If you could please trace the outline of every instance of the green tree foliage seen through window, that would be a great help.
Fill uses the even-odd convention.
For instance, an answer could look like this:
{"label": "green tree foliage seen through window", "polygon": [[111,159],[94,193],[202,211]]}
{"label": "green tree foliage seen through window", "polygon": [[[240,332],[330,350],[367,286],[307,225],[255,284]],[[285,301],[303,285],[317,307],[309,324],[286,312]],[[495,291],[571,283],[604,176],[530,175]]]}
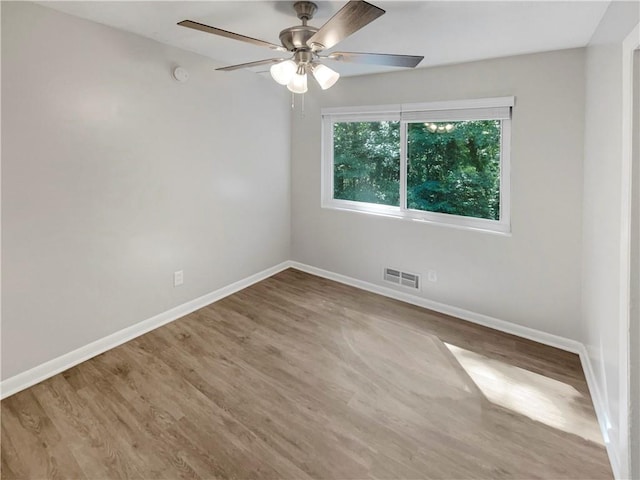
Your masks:
{"label": "green tree foliage seen through window", "polygon": [[334,124],[334,198],[344,200],[399,206],[400,138],[399,121],[382,121],[380,122],[346,122]]}
{"label": "green tree foliage seen through window", "polygon": [[[426,123],[411,123],[407,125],[407,208],[411,209],[495,220],[499,220],[500,194],[500,168],[501,122],[497,120],[448,122],[442,124]],[[400,188],[400,121],[378,121],[374,122],[343,122],[334,124],[334,199],[399,206]]]}
{"label": "green tree foliage seen through window", "polygon": [[500,121],[495,120],[451,122],[447,124],[449,131],[432,130],[434,123],[412,123],[408,125],[408,137],[407,208],[479,218],[499,220],[500,192]]}

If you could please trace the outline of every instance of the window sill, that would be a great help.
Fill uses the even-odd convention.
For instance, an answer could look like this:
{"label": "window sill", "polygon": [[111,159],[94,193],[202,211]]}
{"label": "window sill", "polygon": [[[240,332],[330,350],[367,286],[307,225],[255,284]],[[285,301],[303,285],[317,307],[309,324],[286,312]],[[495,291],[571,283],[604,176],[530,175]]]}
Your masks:
{"label": "window sill", "polygon": [[414,210],[402,210],[398,207],[391,206],[339,200],[323,201],[321,207],[325,209],[369,215],[379,216],[426,224],[441,227],[445,227],[504,236],[511,236],[511,231],[509,223],[498,221],[431,212],[425,212]]}

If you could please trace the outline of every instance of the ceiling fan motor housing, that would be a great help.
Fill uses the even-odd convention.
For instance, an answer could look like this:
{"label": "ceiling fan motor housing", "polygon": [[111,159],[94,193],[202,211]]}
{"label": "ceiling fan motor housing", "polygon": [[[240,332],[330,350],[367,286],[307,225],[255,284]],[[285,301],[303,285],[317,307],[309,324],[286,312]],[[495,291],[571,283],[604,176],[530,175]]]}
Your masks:
{"label": "ceiling fan motor housing", "polygon": [[296,1],[293,6],[297,14],[297,17],[302,21],[302,25],[290,27],[281,31],[279,37],[282,45],[290,51],[294,52],[300,50],[307,50],[310,48],[307,42],[318,30],[317,28],[307,25],[307,22],[312,19],[317,10],[317,5],[309,1]]}
{"label": "ceiling fan motor housing", "polygon": [[290,51],[295,51],[299,49],[309,49],[307,42],[318,30],[317,28],[306,25],[299,26],[295,26],[287,28],[281,31],[279,37],[282,45]]}

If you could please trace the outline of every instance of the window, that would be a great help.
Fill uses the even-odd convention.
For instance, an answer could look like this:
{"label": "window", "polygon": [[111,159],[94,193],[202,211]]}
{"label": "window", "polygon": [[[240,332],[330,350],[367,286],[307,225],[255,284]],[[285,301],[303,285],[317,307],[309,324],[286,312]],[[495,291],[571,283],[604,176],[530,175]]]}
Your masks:
{"label": "window", "polygon": [[514,103],[514,97],[393,106],[323,109],[323,207],[364,212],[501,232],[509,232],[509,150],[511,109]]}

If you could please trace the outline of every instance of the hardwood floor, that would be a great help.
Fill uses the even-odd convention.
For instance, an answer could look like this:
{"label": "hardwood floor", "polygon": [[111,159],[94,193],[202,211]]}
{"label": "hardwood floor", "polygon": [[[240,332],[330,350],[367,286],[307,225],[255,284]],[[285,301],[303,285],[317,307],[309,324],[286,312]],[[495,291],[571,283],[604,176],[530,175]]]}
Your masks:
{"label": "hardwood floor", "polygon": [[612,477],[579,361],[574,355],[293,270],[287,270],[2,401],[1,478],[173,479],[178,478],[293,479],[428,478],[600,479]]}

